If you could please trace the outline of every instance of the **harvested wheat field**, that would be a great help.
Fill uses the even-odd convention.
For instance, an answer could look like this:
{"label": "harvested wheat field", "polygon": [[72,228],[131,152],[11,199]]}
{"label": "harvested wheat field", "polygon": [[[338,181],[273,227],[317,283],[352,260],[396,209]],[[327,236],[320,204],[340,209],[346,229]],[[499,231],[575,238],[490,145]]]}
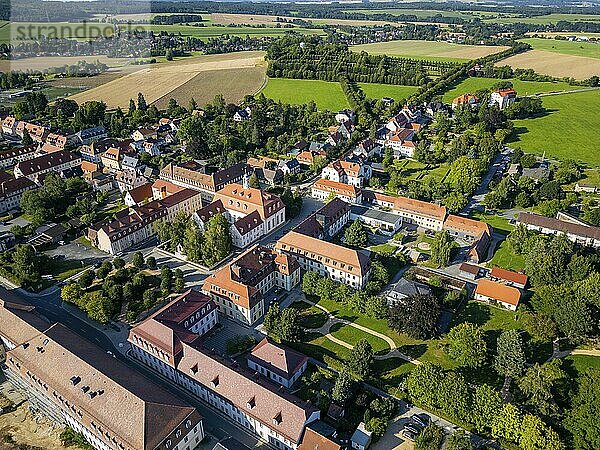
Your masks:
{"label": "harvested wheat field", "polygon": [[28,409],[28,402],[24,402],[15,411],[0,415],[0,435],[5,436],[10,435],[15,444],[4,443],[0,443],[0,448],[13,449],[19,449],[19,444],[23,444],[47,450],[64,450],[65,447],[60,442],[59,435],[62,430],[53,428],[51,422],[46,419],[40,420],[35,418]]}
{"label": "harvested wheat field", "polygon": [[137,71],[97,87],[70,97],[79,103],[95,100],[103,100],[109,108],[127,107],[130,99],[135,98],[140,91],[149,103],[153,103],[179,88],[203,72],[235,69],[241,72],[245,70],[265,65],[264,52],[240,52],[236,53],[213,55],[206,55],[158,64],[150,67],[143,66]]}
{"label": "harvested wheat field", "polygon": [[540,50],[532,50],[507,58],[496,63],[497,66],[509,65],[514,68],[532,69],[539,73],[557,77],[571,77],[581,80],[586,79],[594,75],[600,75],[600,59],[578,56],[562,54]]}
{"label": "harvested wheat field", "polygon": [[171,98],[175,98],[180,105],[187,106],[191,98],[194,98],[199,105],[204,105],[211,102],[217,94],[222,94],[227,103],[239,103],[245,95],[249,95],[257,93],[262,87],[266,81],[266,71],[264,66],[244,68],[243,70],[235,69],[225,69],[201,72],[190,80],[153,103],[160,109],[166,109]]}
{"label": "harvested wheat field", "polygon": [[508,48],[503,46],[481,46],[456,44],[452,43],[436,41],[402,40],[384,42],[352,46],[350,50],[358,52],[365,51],[371,54],[384,54],[390,56],[405,57],[425,59],[453,61],[463,61],[480,58],[492,54],[500,52]]}

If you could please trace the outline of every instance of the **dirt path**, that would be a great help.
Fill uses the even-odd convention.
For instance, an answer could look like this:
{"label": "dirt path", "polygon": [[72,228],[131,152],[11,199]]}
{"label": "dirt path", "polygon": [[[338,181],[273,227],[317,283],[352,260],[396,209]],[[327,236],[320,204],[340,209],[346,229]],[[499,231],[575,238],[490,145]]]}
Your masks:
{"label": "dirt path", "polygon": [[420,361],[402,353],[398,348],[393,339],[386,335],[373,330],[367,327],[336,317],[328,310],[324,307],[304,298],[305,302],[320,309],[326,313],[328,318],[327,322],[321,327],[317,329],[312,329],[309,331],[320,333],[328,339],[337,344],[349,349],[353,349],[355,347],[350,344],[333,336],[330,332],[331,327],[337,324],[342,324],[350,326],[383,340],[389,345],[390,349],[385,355],[376,355],[374,359],[383,360],[393,358],[399,358],[416,365],[420,364]]}

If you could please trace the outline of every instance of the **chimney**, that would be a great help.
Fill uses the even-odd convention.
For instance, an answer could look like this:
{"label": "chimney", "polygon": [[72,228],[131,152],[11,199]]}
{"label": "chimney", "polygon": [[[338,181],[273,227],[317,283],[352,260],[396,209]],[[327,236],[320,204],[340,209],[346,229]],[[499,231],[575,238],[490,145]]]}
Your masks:
{"label": "chimney", "polygon": [[236,263],[230,265],[230,269],[232,273],[236,275],[237,277],[241,277],[241,267]]}

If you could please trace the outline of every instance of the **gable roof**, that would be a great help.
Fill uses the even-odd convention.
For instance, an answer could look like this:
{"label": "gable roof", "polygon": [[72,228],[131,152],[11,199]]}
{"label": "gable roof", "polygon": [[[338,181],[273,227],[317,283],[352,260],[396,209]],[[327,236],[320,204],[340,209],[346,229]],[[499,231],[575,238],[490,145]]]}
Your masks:
{"label": "gable roof", "polygon": [[128,193],[136,204],[138,204],[148,199],[152,199],[153,195],[152,190],[152,183],[148,182],[128,191]]}
{"label": "gable roof", "polygon": [[528,280],[527,275],[520,273],[508,270],[498,267],[493,267],[490,273],[491,277],[502,279],[511,282],[522,285],[526,285]]}
{"label": "gable roof", "polygon": [[302,354],[283,346],[272,343],[268,338],[264,338],[261,342],[254,347],[248,356],[248,360],[252,361],[287,379],[291,378],[308,360],[306,356]]}
{"label": "gable roof", "polygon": [[520,223],[562,232],[593,239],[600,240],[600,227],[587,226],[560,220],[526,212],[520,212],[516,222]]}
{"label": "gable roof", "polygon": [[351,197],[356,197],[360,194],[361,190],[355,186],[326,179],[319,179],[312,185],[312,189],[328,192],[333,192],[337,194],[345,195]]}
{"label": "gable roof", "polygon": [[516,306],[519,304],[521,294],[519,290],[513,287],[484,278],[478,280],[475,294],[479,294],[498,301]]}
{"label": "gable roof", "polygon": [[62,150],[47,154],[24,161],[20,162],[16,165],[24,176],[28,176],[39,172],[43,170],[53,169],[54,167],[80,159],[80,157],[67,150]]}

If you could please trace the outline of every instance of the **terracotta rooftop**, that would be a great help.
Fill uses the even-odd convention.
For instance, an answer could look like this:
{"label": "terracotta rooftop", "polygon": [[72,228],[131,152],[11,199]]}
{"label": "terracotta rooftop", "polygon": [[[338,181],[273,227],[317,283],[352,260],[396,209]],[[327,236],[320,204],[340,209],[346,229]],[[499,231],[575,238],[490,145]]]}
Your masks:
{"label": "terracotta rooftop", "polygon": [[307,427],[301,444],[298,448],[298,450],[340,450],[343,448],[335,442],[311,429],[310,427]]}
{"label": "terracotta rooftop", "polygon": [[508,270],[498,267],[493,267],[490,273],[491,277],[497,278],[518,284],[522,285],[526,285],[528,280],[527,275],[520,273]]}
{"label": "terracotta rooftop", "polygon": [[477,283],[477,287],[475,293],[506,303],[513,305],[518,306],[520,300],[521,294],[519,290],[513,287],[484,278],[480,278]]}
{"label": "terracotta rooftop", "polygon": [[153,197],[152,191],[152,183],[146,183],[128,191],[129,194],[137,205],[145,200],[150,199]]}
{"label": "terracotta rooftop", "polygon": [[370,261],[369,257],[357,251],[295,232],[291,230],[277,242],[275,248],[279,251],[289,252],[293,254],[304,256],[311,259],[315,259],[330,267],[334,266],[338,269],[347,273],[362,277],[367,274],[370,268]]}
{"label": "terracotta rooftop", "polygon": [[329,192],[333,192],[352,197],[358,196],[361,191],[360,189],[352,185],[347,184],[325,179],[318,179],[312,186],[313,189]]}
{"label": "terracotta rooftop", "polygon": [[261,342],[254,347],[248,357],[248,359],[287,379],[289,379],[296,372],[307,362],[308,358],[304,355],[288,348],[275,344],[264,338]]}
{"label": "terracotta rooftop", "polygon": [[255,210],[260,214],[261,218],[265,219],[273,215],[284,208],[285,206],[279,197],[256,188],[245,188],[240,184],[232,183],[225,186],[215,194],[214,201],[221,200],[225,208],[233,210],[240,213],[248,214]]}
{"label": "terracotta rooftop", "polygon": [[493,230],[491,226],[484,222],[456,215],[449,215],[446,219],[443,225],[444,229],[449,229],[461,232],[468,235],[475,237],[479,236],[484,233],[491,235]]}

